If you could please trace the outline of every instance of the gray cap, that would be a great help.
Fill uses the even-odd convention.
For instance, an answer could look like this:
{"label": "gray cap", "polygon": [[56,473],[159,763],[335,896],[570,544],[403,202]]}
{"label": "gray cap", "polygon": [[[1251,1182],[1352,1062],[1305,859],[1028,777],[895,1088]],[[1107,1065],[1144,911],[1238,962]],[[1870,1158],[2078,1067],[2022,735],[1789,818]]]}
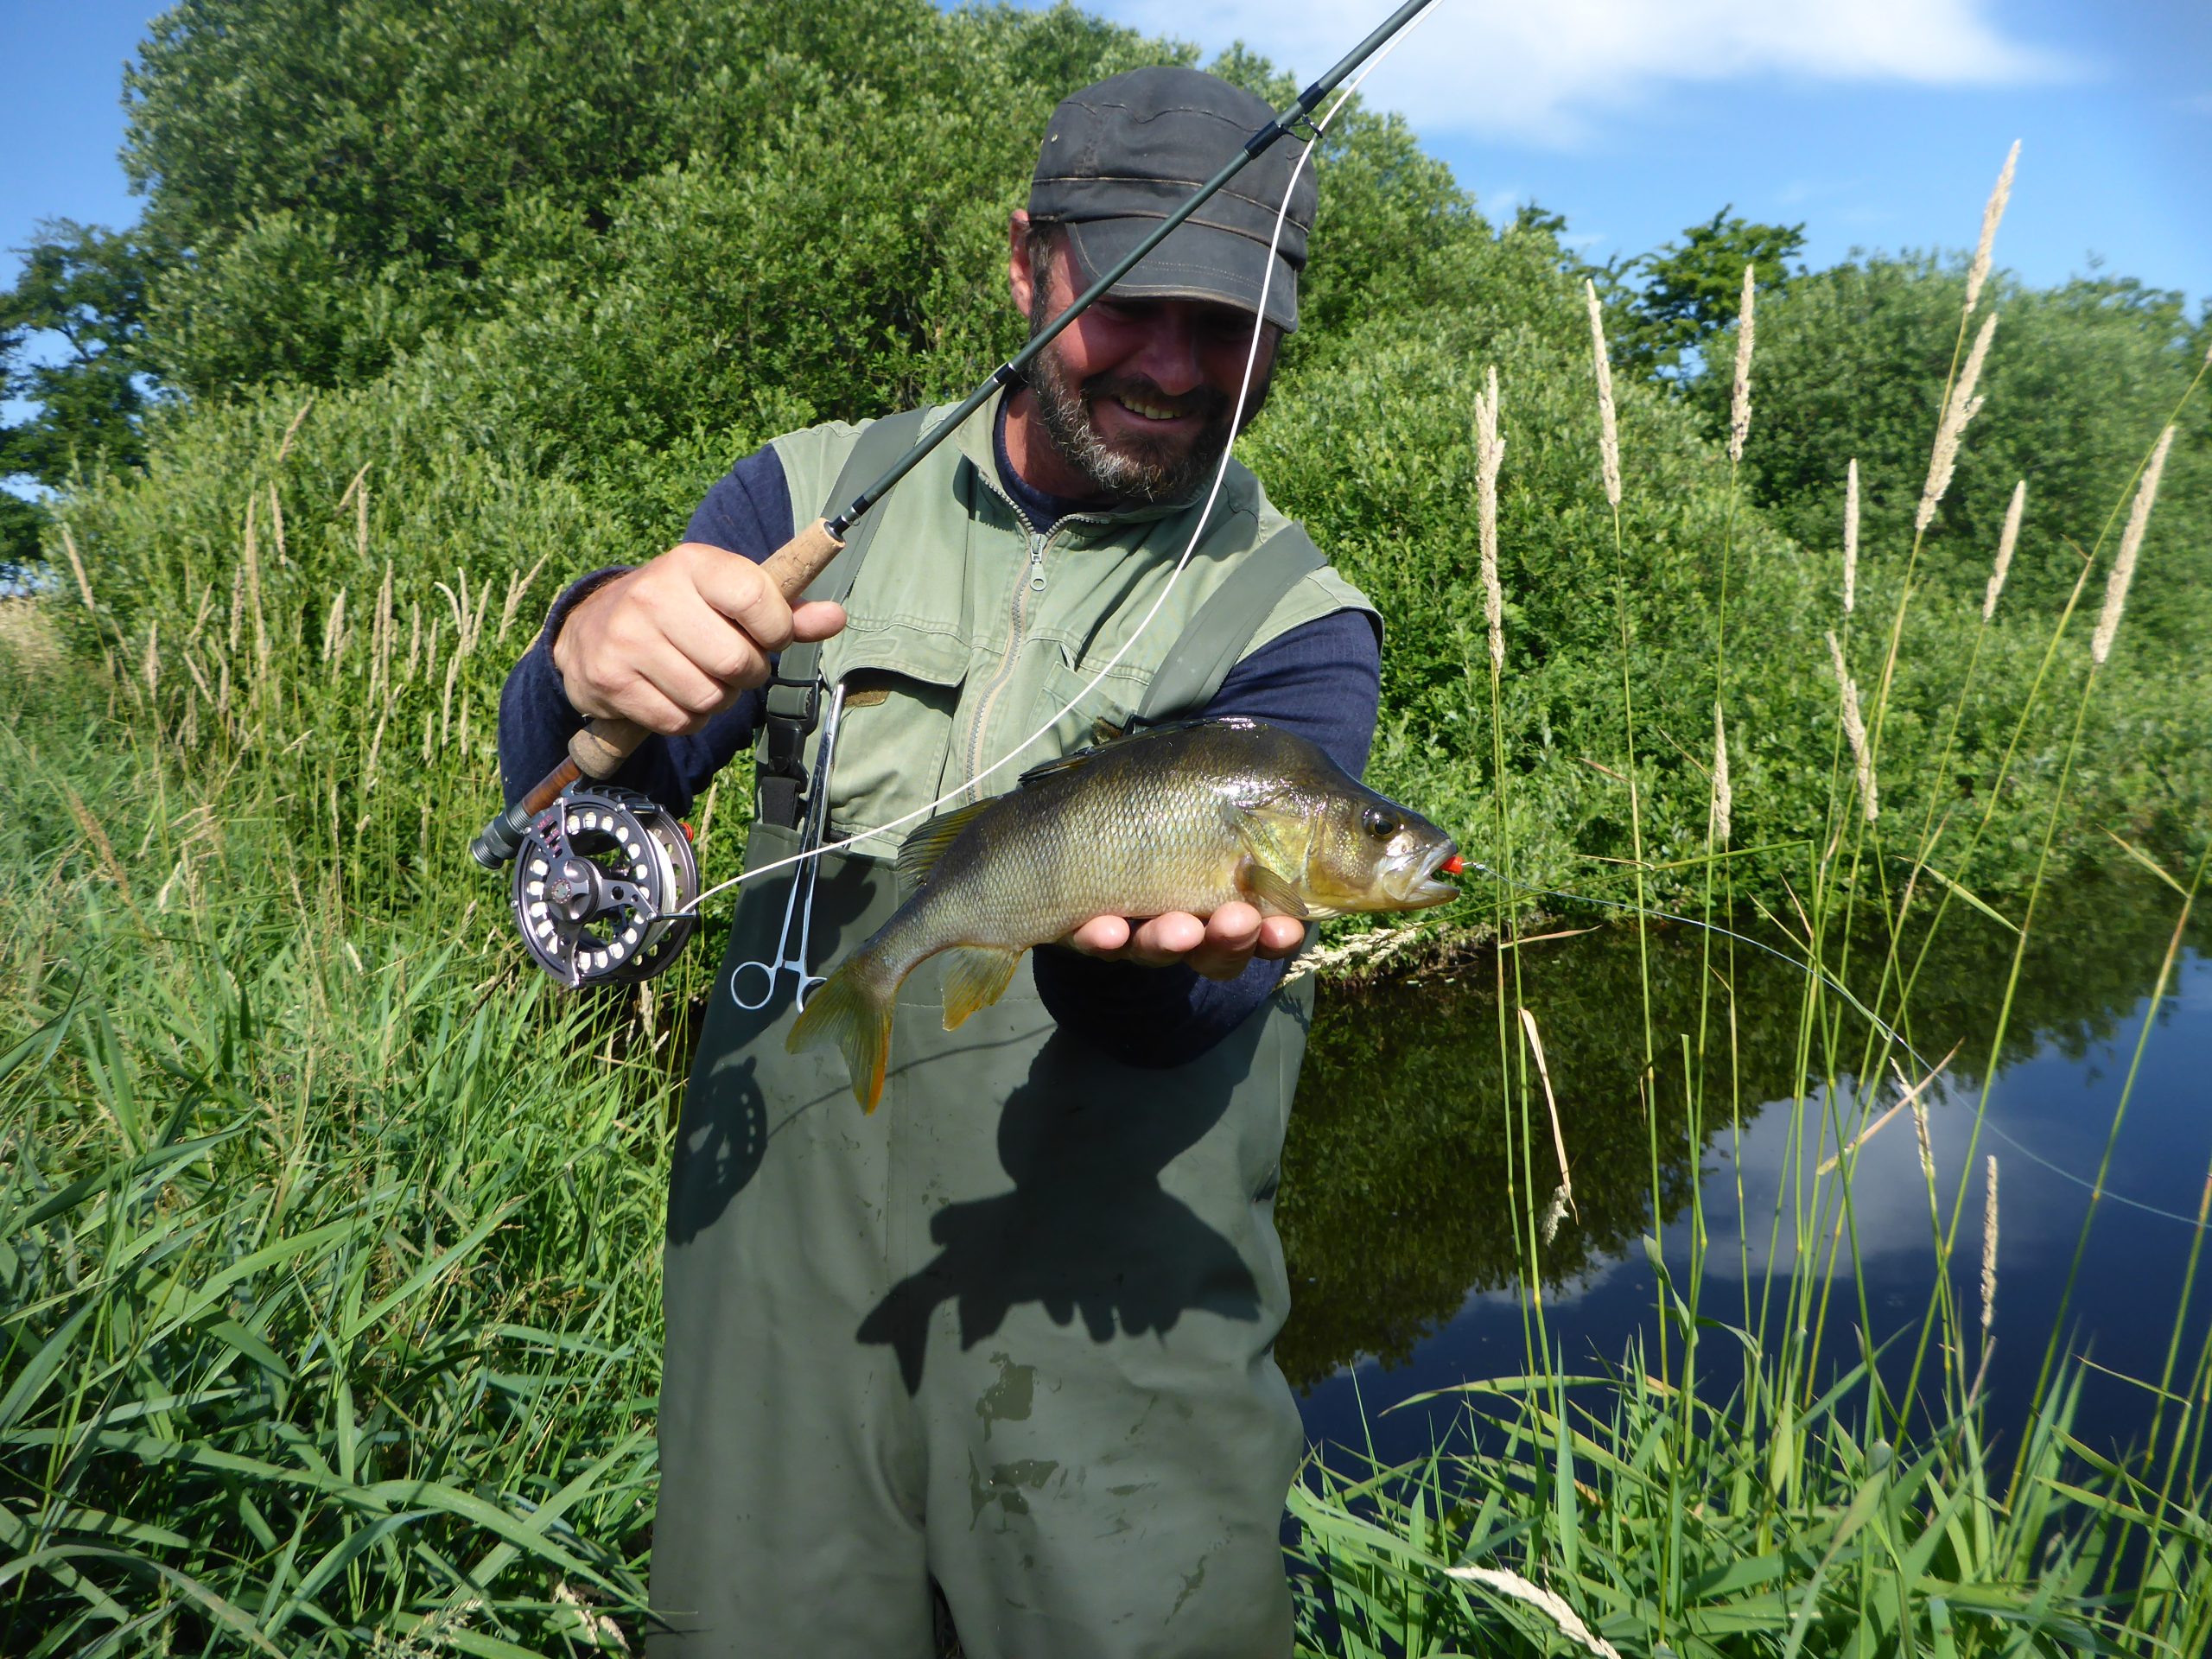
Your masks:
{"label": "gray cap", "polygon": [[[1085,286],[1122,258],[1242,149],[1246,139],[1274,118],[1262,100],[1213,75],[1186,68],[1156,66],[1115,76],[1074,93],[1056,108],[1040,150],[1028,207],[1032,219],[1065,223],[1076,265]],[[1319,193],[1310,164],[1291,190],[1291,175],[1302,148],[1294,140],[1279,140],[1249,164],[1115,287],[1117,296],[1214,301],[1257,313],[1275,223],[1287,189],[1291,191],[1266,302],[1266,317],[1288,332],[1297,326],[1297,273],[1304,265]]]}

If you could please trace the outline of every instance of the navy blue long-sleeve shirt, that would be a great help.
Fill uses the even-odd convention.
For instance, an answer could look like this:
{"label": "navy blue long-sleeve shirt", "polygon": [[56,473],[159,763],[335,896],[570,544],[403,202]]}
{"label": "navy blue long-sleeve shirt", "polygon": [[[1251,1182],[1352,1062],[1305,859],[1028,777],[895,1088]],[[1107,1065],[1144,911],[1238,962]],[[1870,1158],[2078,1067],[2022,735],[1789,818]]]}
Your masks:
{"label": "navy blue long-sleeve shirt", "polygon": [[[1283,963],[1255,961],[1235,980],[1211,981],[1182,966],[1154,969],[1049,947],[1031,953],[1038,993],[1058,1022],[1131,1064],[1176,1065],[1205,1052],[1257,1008],[1281,979]],[[1204,712],[1208,716],[1243,715],[1282,728],[1313,741],[1354,777],[1363,772],[1377,718],[1380,644],[1369,617],[1344,610],[1291,630],[1238,661]],[[501,699],[499,741],[503,780],[509,802],[558,764],[582,720],[567,696],[550,648],[570,607],[616,569],[594,572],[573,584],[557,598],[536,642],[508,677]],[[795,533],[795,514],[780,461],[765,447],[739,461],[711,490],[690,519],[685,537],[761,562]],[[750,690],[695,734],[648,740],[613,779],[682,814],[720,768],[753,742],[762,712],[762,693]],[[997,444],[1000,482],[1041,531],[1078,505],[1039,493],[1015,474],[1005,453],[1002,424]]]}

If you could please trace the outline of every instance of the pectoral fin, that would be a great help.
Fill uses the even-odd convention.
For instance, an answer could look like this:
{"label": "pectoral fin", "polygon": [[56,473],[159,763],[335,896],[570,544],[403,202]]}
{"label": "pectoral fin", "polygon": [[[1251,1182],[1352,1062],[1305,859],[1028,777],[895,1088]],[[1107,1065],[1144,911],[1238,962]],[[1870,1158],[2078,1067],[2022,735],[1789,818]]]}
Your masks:
{"label": "pectoral fin", "polygon": [[1272,912],[1302,920],[1308,917],[1309,906],[1288,880],[1249,855],[1242,863],[1238,871],[1239,884],[1250,893],[1263,912]]}
{"label": "pectoral fin", "polygon": [[944,952],[944,1029],[955,1030],[979,1009],[994,1004],[1003,994],[1021,957],[1023,950],[982,946],[956,946]]}
{"label": "pectoral fin", "polygon": [[1301,863],[1283,843],[1264,804],[1255,807],[1224,800],[1218,804],[1224,823],[1247,854],[1236,870],[1237,883],[1264,909],[1303,920],[1308,917],[1310,908],[1290,880],[1278,872]]}

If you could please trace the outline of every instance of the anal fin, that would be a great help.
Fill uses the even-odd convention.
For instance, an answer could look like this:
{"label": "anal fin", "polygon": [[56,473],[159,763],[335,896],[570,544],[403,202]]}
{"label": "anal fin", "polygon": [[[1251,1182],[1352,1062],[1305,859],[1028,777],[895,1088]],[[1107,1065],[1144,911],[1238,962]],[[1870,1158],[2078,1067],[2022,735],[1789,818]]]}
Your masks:
{"label": "anal fin", "polygon": [[957,1028],[977,1011],[995,1002],[1004,992],[1024,950],[976,945],[955,946],[944,952],[944,1028],[949,1031]]}

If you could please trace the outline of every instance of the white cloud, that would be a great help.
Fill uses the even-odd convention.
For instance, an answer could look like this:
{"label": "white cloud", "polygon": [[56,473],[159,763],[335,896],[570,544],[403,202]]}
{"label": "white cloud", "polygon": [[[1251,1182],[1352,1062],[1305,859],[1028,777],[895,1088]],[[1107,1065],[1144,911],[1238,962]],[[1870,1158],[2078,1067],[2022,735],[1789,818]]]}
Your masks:
{"label": "white cloud", "polygon": [[[1605,112],[1641,103],[1669,86],[1712,84],[1762,76],[1931,86],[2012,84],[2063,77],[2069,67],[2056,54],[2007,36],[1988,16],[1989,0],[1444,0],[1409,41],[1377,70],[1364,91],[1370,102],[1402,111],[1426,135],[1452,132],[1559,143],[1583,137]],[[1386,12],[1379,0],[1352,8],[1323,0],[1091,0],[1097,10],[1148,31],[1194,41],[1209,54],[1238,39],[1304,78],[1321,73]]]}

